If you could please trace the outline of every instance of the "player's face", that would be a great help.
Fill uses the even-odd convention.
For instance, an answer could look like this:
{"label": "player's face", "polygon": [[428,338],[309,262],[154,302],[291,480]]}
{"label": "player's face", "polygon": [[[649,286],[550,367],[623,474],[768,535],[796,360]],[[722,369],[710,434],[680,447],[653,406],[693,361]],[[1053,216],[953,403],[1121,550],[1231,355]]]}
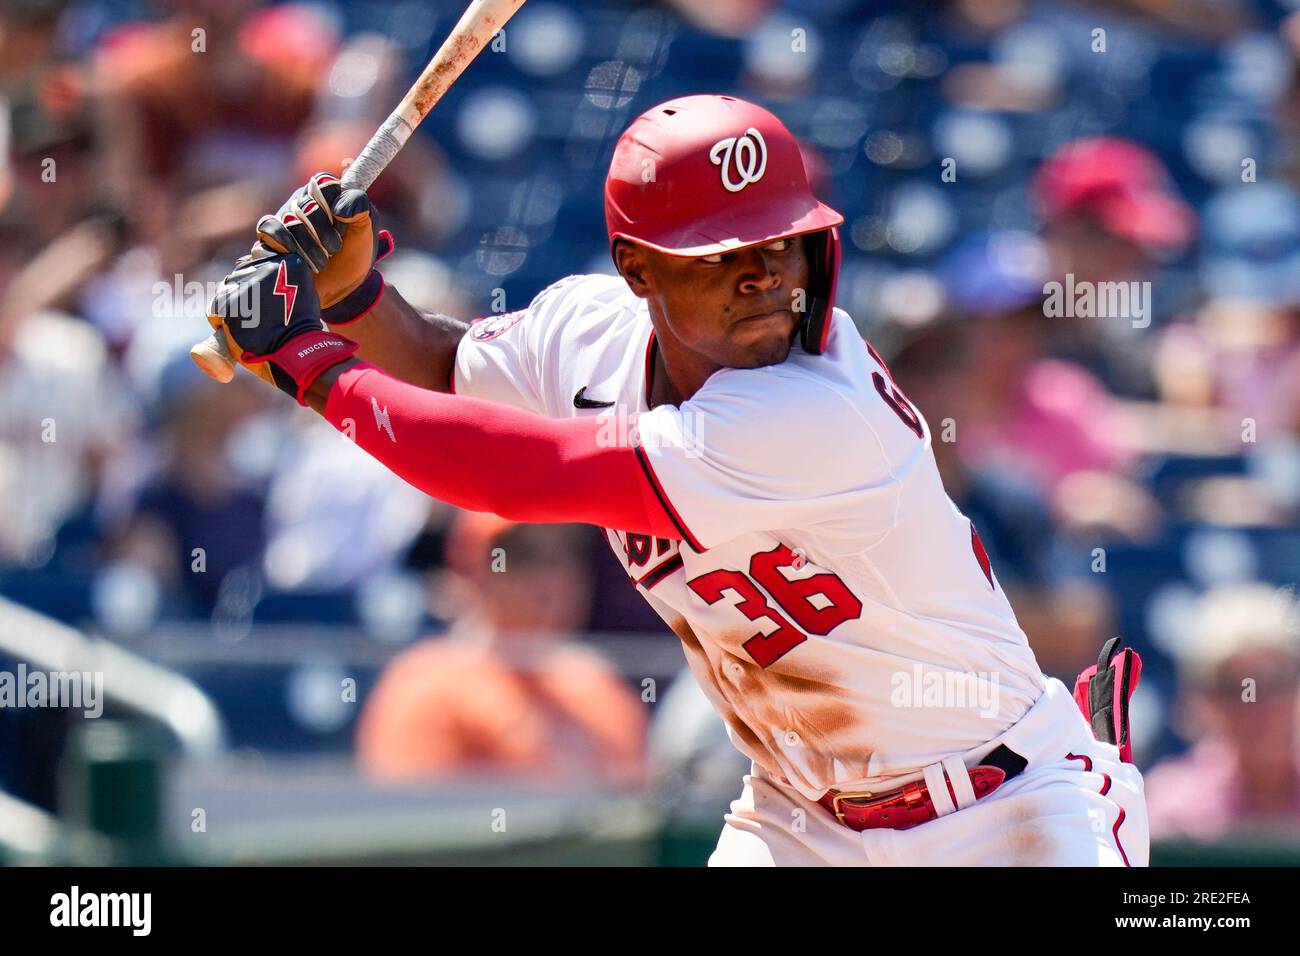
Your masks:
{"label": "player's face", "polygon": [[639,247],[636,251],[645,256],[641,291],[634,281],[632,290],[656,303],[665,327],[661,332],[718,367],[753,368],[780,363],[786,359],[808,295],[809,266],[803,236],[741,250],[697,258],[676,257]]}

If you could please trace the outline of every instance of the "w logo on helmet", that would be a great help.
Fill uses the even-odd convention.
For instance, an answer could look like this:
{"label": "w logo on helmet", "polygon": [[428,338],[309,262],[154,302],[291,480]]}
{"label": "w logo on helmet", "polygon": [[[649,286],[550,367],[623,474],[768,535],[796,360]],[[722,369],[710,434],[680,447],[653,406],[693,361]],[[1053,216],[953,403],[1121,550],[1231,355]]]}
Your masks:
{"label": "w logo on helmet", "polygon": [[757,129],[750,127],[743,136],[724,139],[718,142],[711,148],[709,156],[712,163],[721,167],[721,177],[724,188],[730,192],[738,192],[751,183],[759,181],[765,173],[767,162],[767,147],[762,135]]}

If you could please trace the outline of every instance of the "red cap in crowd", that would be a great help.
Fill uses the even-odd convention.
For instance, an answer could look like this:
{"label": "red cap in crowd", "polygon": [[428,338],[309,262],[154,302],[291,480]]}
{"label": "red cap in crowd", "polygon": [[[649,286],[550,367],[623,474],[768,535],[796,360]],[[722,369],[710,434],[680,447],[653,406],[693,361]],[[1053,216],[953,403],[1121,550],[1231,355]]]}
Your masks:
{"label": "red cap in crowd", "polygon": [[1177,194],[1160,159],[1151,151],[1131,141],[1116,137],[1099,136],[1073,140],[1051,156],[1039,169],[1033,183],[1034,196],[1045,219],[1052,221],[1076,214],[1091,217],[1109,233],[1144,245],[1163,248],[1184,246],[1195,232],[1195,213]]}

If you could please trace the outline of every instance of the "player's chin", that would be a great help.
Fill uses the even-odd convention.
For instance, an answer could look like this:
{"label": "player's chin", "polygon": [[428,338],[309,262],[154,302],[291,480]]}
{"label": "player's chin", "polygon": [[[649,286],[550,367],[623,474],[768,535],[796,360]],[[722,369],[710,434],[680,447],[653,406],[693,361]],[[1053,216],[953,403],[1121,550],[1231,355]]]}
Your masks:
{"label": "player's chin", "polygon": [[758,368],[782,363],[787,359],[791,348],[793,331],[790,323],[773,320],[755,324],[749,327],[742,326],[737,337],[737,353],[743,357],[734,367]]}
{"label": "player's chin", "polygon": [[763,347],[755,351],[753,364],[749,367],[758,368],[782,363],[788,358],[791,346],[789,336],[784,336],[763,343]]}

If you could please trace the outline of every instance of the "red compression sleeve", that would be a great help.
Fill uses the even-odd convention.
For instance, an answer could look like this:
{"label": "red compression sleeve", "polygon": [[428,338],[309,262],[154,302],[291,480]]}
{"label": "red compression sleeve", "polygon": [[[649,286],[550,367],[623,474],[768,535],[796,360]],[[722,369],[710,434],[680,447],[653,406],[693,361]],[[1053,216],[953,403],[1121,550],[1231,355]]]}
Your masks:
{"label": "red compression sleeve", "polygon": [[536,522],[581,522],[624,531],[674,539],[681,536],[629,443],[608,441],[609,426],[596,418],[558,420],[546,418],[502,404],[430,391],[400,381],[364,362],[343,372],[330,391],[323,416],[389,469],[425,493],[467,510],[492,512],[512,520]]}

